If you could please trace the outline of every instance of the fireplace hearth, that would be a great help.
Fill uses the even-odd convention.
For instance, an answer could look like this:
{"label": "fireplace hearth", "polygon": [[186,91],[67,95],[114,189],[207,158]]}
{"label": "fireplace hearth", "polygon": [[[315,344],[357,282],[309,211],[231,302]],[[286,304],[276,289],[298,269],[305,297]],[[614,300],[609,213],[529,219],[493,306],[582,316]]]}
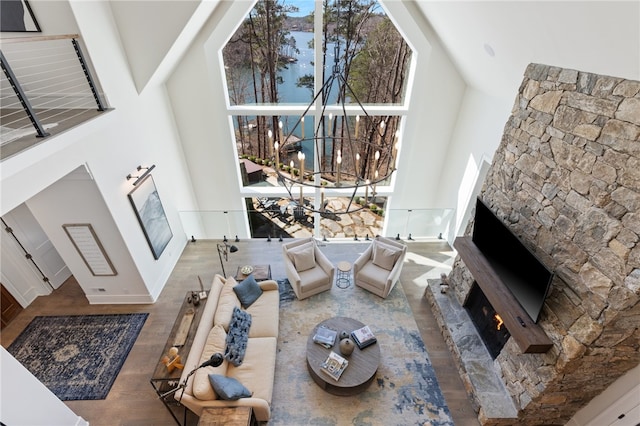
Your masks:
{"label": "fireplace hearth", "polygon": [[500,315],[495,310],[476,282],[475,281],[464,305],[468,313],[485,346],[494,360],[497,357],[509,338],[510,334]]}

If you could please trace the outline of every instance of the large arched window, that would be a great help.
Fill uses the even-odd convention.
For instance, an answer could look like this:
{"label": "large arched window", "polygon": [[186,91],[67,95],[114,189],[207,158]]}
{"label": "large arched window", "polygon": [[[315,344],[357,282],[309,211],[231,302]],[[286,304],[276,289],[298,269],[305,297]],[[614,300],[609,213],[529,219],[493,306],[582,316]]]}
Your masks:
{"label": "large arched window", "polygon": [[293,236],[313,235],[327,237],[364,237],[383,233],[385,200],[393,190],[395,162],[401,139],[412,51],[378,2],[367,0],[258,0],[222,51],[227,92],[227,111],[231,118],[233,139],[240,160],[243,186],[241,192],[252,215],[250,219],[253,237],[282,234]]}

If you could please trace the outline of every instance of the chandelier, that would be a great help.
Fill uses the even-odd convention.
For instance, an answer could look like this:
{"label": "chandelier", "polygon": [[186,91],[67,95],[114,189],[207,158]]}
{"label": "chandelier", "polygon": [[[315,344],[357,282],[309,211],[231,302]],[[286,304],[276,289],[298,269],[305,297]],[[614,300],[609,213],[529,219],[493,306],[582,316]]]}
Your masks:
{"label": "chandelier", "polygon": [[[370,116],[349,84],[339,64],[339,40],[337,36],[334,51],[334,63],[331,73],[304,112],[284,137],[282,120],[278,124],[279,130],[278,141],[272,143],[274,134],[269,130],[268,135],[271,154],[279,180],[288,192],[291,202],[296,205],[296,210],[324,214],[348,214],[367,208],[376,201],[376,185],[388,180],[396,168],[397,153],[399,148],[398,131],[393,136],[393,143],[386,143],[387,130],[384,118]],[[325,188],[329,190],[334,187],[333,196],[346,198],[342,208],[332,208],[329,212],[325,198]],[[309,171],[305,166],[306,155],[302,149],[304,142],[312,141],[315,155],[313,168]],[[320,203],[311,203],[303,198],[303,187],[310,187],[320,191]],[[315,116],[317,124],[311,136],[305,134],[305,116]],[[327,113],[327,104],[336,90],[339,107],[331,107],[337,114]],[[309,113],[318,100],[323,99],[320,113]],[[352,100],[350,107],[345,106],[348,100]],[[300,138],[293,134],[300,130]]]}

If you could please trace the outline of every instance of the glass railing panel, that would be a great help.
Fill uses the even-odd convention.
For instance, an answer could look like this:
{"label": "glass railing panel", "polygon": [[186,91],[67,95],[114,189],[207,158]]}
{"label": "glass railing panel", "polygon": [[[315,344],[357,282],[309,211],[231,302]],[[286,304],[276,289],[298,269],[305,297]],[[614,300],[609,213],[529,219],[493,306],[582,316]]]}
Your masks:
{"label": "glass railing panel", "polygon": [[[336,240],[343,239],[362,240],[380,235],[392,238],[408,239],[441,238],[446,239],[453,226],[454,209],[399,209],[385,210],[383,204],[374,208],[370,206],[348,214],[335,214],[331,213],[332,198],[324,199],[327,210],[322,213],[299,209],[298,203],[287,198],[275,197],[246,198],[246,211],[181,211],[180,215],[184,230],[188,238],[203,239],[220,239],[227,238],[232,241],[237,236],[242,239],[249,238],[300,238],[312,236],[319,239]],[[318,205],[312,197],[304,197],[305,205]]]}

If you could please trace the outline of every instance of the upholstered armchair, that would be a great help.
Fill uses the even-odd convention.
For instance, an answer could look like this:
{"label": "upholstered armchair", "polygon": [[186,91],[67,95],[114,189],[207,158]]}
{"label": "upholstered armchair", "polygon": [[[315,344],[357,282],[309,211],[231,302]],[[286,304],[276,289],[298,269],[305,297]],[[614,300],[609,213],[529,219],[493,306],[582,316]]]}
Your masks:
{"label": "upholstered armchair", "polygon": [[313,238],[306,238],[297,240],[282,245],[285,268],[287,277],[298,299],[303,299],[327,290],[330,290],[333,284],[335,272],[335,268],[325,255],[321,252]]}
{"label": "upholstered armchair", "polygon": [[405,245],[394,240],[378,236],[372,242],[363,254],[354,262],[354,274],[355,284],[383,298],[387,297],[399,279],[407,249]]}

